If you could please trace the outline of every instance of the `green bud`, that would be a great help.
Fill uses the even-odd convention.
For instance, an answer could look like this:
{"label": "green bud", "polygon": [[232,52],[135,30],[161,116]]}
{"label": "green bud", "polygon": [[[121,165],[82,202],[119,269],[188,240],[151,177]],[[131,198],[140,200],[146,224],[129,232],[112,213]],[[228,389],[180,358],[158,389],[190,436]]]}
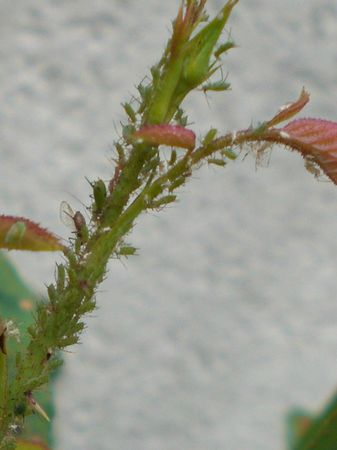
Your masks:
{"label": "green bud", "polygon": [[206,80],[211,74],[210,60],[215,46],[233,8],[238,0],[229,0],[216,17],[206,26],[189,42],[187,52],[186,51],[187,57],[184,64],[183,73],[183,79],[190,89],[194,88]]}

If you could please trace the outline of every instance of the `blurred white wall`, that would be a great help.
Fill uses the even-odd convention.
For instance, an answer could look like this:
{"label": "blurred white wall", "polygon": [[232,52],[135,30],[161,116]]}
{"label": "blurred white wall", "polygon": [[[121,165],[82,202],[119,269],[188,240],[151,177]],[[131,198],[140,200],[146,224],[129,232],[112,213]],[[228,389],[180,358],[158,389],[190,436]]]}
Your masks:
{"label": "blurred white wall", "polygon": [[[158,214],[149,214],[141,219],[129,240],[139,248],[139,255],[123,264],[112,260],[109,275],[98,295],[99,310],[90,318],[81,345],[66,355],[66,365],[57,387],[58,417],[56,423],[59,450],[278,450],[284,447],[284,414],[292,404],[317,409],[337,385],[337,188],[330,183],[320,182],[307,173],[299,156],[275,147],[268,168],[255,169],[255,160],[249,156],[224,168],[202,168],[182,191],[179,203]],[[4,213],[28,215],[66,238],[68,232],[58,218],[59,203],[66,199],[76,208],[89,197],[89,189],[84,177],[111,177],[110,148],[122,117],[120,104],[132,95],[137,84],[160,55],[180,1],[140,0],[43,0],[0,0],[0,106],[1,208]],[[337,1],[326,0],[240,0],[227,27],[239,47],[224,59],[233,91],[206,99],[200,92],[186,103],[197,134],[213,126],[223,130],[243,128],[271,116],[283,103],[296,98],[304,84],[311,93],[311,102],[302,116],[316,116],[337,120]],[[23,276],[40,292],[53,277],[55,255],[11,253]],[[216,13],[224,1],[209,0],[209,13]]]}

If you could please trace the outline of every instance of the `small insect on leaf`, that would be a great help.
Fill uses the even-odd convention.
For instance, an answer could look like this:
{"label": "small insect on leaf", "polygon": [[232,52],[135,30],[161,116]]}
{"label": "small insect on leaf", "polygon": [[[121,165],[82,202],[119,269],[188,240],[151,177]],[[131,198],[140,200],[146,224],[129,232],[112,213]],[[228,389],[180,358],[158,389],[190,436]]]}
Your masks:
{"label": "small insect on leaf", "polygon": [[86,235],[88,234],[87,229],[86,222],[84,217],[80,211],[76,211],[73,217],[73,219],[77,234],[77,236],[82,238],[82,239],[86,240],[88,236]]}
{"label": "small insect on leaf", "polygon": [[229,83],[224,80],[220,80],[215,82],[210,82],[202,86],[202,91],[205,93],[209,91],[221,92],[226,90],[230,89],[230,83]]}
{"label": "small insect on leaf", "polygon": [[105,183],[100,179],[93,184],[93,192],[95,203],[95,213],[97,214],[101,212],[104,206],[107,194],[107,189]]}
{"label": "small insect on leaf", "polygon": [[82,242],[87,240],[88,236],[88,231],[85,219],[81,212],[79,211],[74,212],[70,205],[66,201],[62,201],[60,207],[60,218],[63,224],[73,231],[72,232],[76,233],[77,237],[81,239]]}
{"label": "small insect on leaf", "polygon": [[235,160],[237,158],[237,154],[235,153],[233,149],[229,148],[226,148],[222,150],[221,153],[229,159],[231,160]]}
{"label": "small insect on leaf", "polygon": [[63,250],[64,248],[59,239],[47,230],[43,228],[38,224],[24,217],[20,217],[0,215],[0,248],[4,248],[10,250],[46,251],[52,251]]}
{"label": "small insect on leaf", "polygon": [[217,129],[213,128],[211,128],[207,133],[203,139],[202,141],[202,145],[207,146],[210,142],[214,140],[217,134]]}
{"label": "small insect on leaf", "polygon": [[215,158],[208,158],[207,160],[208,164],[213,165],[215,165],[223,167],[227,164],[226,163],[223,159]]}
{"label": "small insect on leaf", "polygon": [[177,158],[177,154],[176,150],[173,149],[171,152],[171,156],[169,161],[169,165],[171,166],[176,162]]}
{"label": "small insect on leaf", "polygon": [[128,245],[124,245],[126,246],[121,247],[119,251],[119,255],[124,256],[130,256],[135,255],[135,254],[137,250],[135,247]]}
{"label": "small insect on leaf", "polygon": [[132,107],[129,103],[126,103],[122,104],[122,105],[131,122],[134,123],[136,122],[137,118],[136,119],[136,114]]}
{"label": "small insect on leaf", "polygon": [[190,150],[194,150],[196,137],[193,131],[178,125],[162,124],[158,125],[151,125],[145,126],[140,129],[133,134],[133,140],[144,142],[153,145],[165,145],[175,147],[185,148]]}
{"label": "small insect on leaf", "polygon": [[217,48],[214,52],[214,54],[215,58],[219,59],[222,54],[235,47],[235,46],[234,42],[230,41],[225,42],[227,43],[222,44],[219,46]]}
{"label": "small insect on leaf", "polygon": [[304,164],[307,171],[315,176],[315,178],[319,178],[321,174],[322,174],[320,169],[315,162],[315,160],[309,155],[304,157]]}

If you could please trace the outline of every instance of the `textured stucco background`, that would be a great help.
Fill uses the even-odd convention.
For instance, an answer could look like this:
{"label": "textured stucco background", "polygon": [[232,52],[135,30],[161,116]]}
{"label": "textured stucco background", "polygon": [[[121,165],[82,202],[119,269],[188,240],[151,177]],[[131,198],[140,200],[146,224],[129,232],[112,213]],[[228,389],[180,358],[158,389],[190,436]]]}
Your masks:
{"label": "textured stucco background", "polygon": [[[249,156],[222,169],[204,167],[183,190],[180,203],[159,214],[148,215],[140,220],[130,240],[140,249],[139,256],[123,264],[112,260],[109,275],[98,296],[99,308],[91,318],[81,344],[66,356],[66,365],[57,387],[58,416],[55,425],[59,450],[278,450],[284,447],[284,414],[292,404],[317,409],[337,386],[337,188],[330,183],[318,182],[305,170],[299,156],[275,148],[268,169],[255,169],[255,160]],[[66,237],[68,232],[58,218],[59,202],[67,200],[77,209],[90,193],[84,176],[109,178],[114,170],[109,161],[111,147],[121,115],[120,103],[128,99],[153,62],[158,59],[179,1],[143,0],[0,0],[0,107],[1,211],[32,217]],[[311,93],[311,102],[303,115],[337,119],[337,0],[240,0],[228,27],[239,47],[224,59],[233,91],[209,98],[210,106],[199,92],[187,104],[195,131],[205,131],[212,125],[224,130],[242,128],[271,116],[284,102],[295,99],[304,84]],[[53,277],[55,255],[10,254],[27,280],[40,292]],[[209,0],[208,11],[215,14],[223,0]]]}

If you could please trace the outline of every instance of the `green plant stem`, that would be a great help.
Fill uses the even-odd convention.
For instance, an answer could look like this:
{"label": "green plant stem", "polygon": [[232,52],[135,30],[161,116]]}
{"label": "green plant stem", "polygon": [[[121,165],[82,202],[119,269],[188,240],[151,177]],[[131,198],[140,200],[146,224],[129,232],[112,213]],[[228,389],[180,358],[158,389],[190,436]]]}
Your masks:
{"label": "green plant stem", "polygon": [[[65,263],[57,265],[56,283],[48,286],[49,302],[39,304],[35,317],[35,324],[27,329],[31,339],[29,344],[16,355],[15,376],[8,382],[1,384],[0,399],[2,410],[0,425],[0,450],[9,450],[13,443],[9,433],[10,425],[14,423],[20,409],[22,417],[31,413],[29,402],[32,393],[47,382],[52,372],[61,363],[57,352],[78,342],[80,334],[85,326],[83,316],[95,309],[95,292],[105,276],[109,258],[113,255],[120,256],[119,250],[124,243],[124,238],[133,228],[136,218],[144,211],[158,207],[175,200],[174,191],[185,182],[190,175],[192,166],[196,167],[211,154],[217,151],[217,143],[212,142],[207,146],[203,146],[193,152],[187,151],[170,166],[162,156],[157,146],[132,141],[127,137],[136,130],[136,125],[162,124],[171,120],[178,111],[183,98],[213,73],[212,52],[230,12],[237,0],[228,1],[222,11],[224,19],[214,19],[204,33],[199,34],[188,43],[191,33],[201,21],[206,0],[196,1],[190,0],[185,3],[185,15],[178,15],[174,30],[174,49],[169,43],[156,70],[152,85],[139,88],[140,96],[139,109],[123,129],[124,139],[122,149],[118,154],[116,177],[110,181],[108,194],[104,196],[102,205],[97,205],[95,197],[89,209],[93,214],[85,233],[77,231],[68,248],[64,250]],[[195,68],[188,59],[192,53],[199,57]],[[214,39],[208,45],[207,36],[210,31],[214,32]],[[2,368],[0,359],[0,376],[7,380],[7,375]],[[183,73],[183,66],[189,61],[188,70]],[[146,92],[152,94],[146,98]],[[221,143],[224,148],[227,141]]]}

